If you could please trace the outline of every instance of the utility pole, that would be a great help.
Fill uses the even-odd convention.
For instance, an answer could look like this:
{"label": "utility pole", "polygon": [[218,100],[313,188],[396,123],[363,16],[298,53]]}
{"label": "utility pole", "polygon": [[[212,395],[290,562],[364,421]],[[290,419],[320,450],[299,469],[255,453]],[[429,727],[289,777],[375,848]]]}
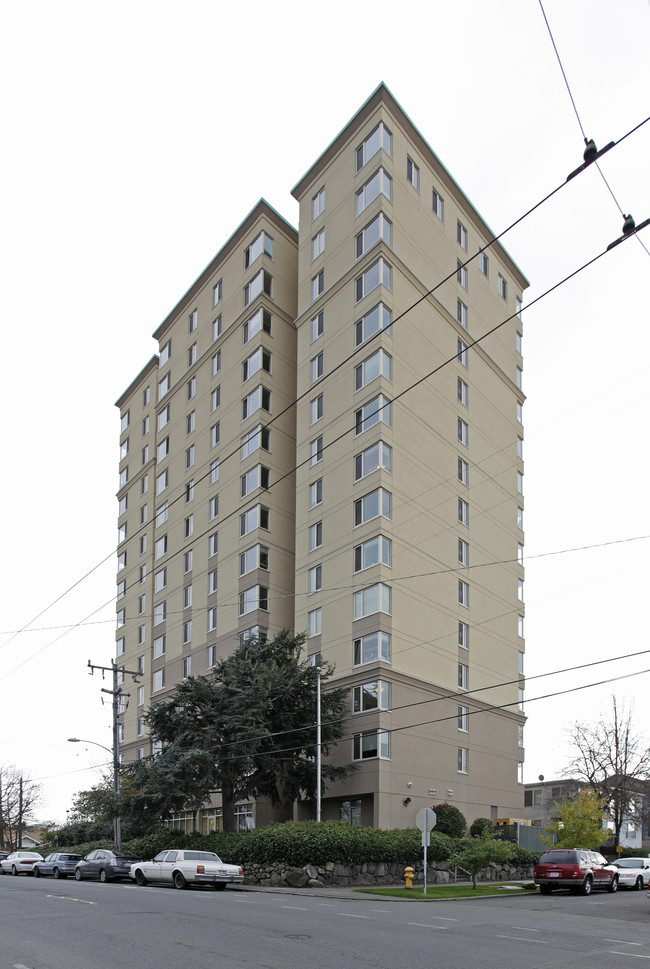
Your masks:
{"label": "utility pole", "polygon": [[121,791],[120,778],[119,727],[120,700],[131,695],[122,691],[118,683],[118,674],[132,675],[134,683],[138,683],[139,671],[129,671],[112,661],[110,667],[95,665],[88,659],[88,665],[92,676],[96,670],[101,671],[103,680],[106,672],[112,673],[112,689],[101,688],[101,692],[107,693],[113,697],[112,704],[113,758],[113,775],[115,802],[114,827],[114,838],[116,851],[121,849],[121,823],[119,807],[119,800]]}
{"label": "utility pole", "polygon": [[322,771],[321,754],[321,669],[319,665],[317,668],[317,709],[316,732],[316,768],[317,772],[316,783],[316,821],[321,822],[321,805],[322,801],[321,792],[321,775]]}

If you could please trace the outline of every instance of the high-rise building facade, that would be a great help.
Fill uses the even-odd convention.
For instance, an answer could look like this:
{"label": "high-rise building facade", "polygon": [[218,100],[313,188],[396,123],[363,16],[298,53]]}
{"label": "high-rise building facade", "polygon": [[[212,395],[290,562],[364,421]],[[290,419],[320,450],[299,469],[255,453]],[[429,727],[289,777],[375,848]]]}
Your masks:
{"label": "high-rise building facade", "polygon": [[[468,818],[514,816],[523,806],[523,424],[521,299],[527,281],[477,213],[388,90],[382,84],[293,189],[299,205],[299,232],[261,201],[156,331],[160,350],[117,402],[121,415],[117,660],[144,673],[124,715],[122,750],[127,760],[152,753],[143,725],[144,711],[184,676],[202,674],[251,632],[306,631],[309,658],[335,663],[337,680],[350,687],[350,717],[334,757],[357,768],[324,796],[322,817],[389,828],[413,826],[418,809],[442,801],[456,804]],[[263,823],[270,815],[261,805],[241,805],[240,823]],[[206,809],[203,830],[219,822],[218,803]],[[313,804],[296,804],[295,817],[313,815]]]}

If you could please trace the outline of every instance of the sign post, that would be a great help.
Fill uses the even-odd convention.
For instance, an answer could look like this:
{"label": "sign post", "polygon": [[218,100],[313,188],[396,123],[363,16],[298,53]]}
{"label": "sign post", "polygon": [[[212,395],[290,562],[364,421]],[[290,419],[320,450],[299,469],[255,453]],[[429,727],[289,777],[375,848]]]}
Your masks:
{"label": "sign post", "polygon": [[427,890],[427,849],[430,844],[430,832],[437,822],[437,817],[435,811],[431,808],[423,808],[416,814],[416,823],[422,834],[422,843],[424,851],[424,893],[426,896]]}

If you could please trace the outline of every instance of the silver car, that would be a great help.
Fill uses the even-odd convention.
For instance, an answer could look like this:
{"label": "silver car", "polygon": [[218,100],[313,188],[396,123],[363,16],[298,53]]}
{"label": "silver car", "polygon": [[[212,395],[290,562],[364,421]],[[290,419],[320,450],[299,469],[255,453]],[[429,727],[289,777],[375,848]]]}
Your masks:
{"label": "silver car", "polygon": [[33,874],[33,868],[36,862],[42,862],[43,859],[41,855],[35,852],[19,850],[10,854],[0,862],[0,873],[5,874],[19,875],[20,873]]}
{"label": "silver car", "polygon": [[631,888],[639,891],[648,886],[650,881],[650,859],[639,857],[627,857],[614,862],[619,871],[619,885],[624,887]]}
{"label": "silver car", "polygon": [[159,852],[152,861],[140,861],[131,865],[130,876],[140,887],[150,883],[173,885],[176,889],[183,889],[193,884],[210,884],[217,890],[224,890],[227,884],[242,883],[244,878],[242,866],[225,864],[217,854],[209,851],[168,849]]}

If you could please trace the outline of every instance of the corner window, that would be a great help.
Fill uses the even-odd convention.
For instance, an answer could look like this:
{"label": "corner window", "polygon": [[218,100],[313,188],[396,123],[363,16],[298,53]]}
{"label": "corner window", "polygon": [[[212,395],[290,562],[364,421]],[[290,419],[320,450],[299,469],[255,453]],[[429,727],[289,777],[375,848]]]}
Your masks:
{"label": "corner window", "polygon": [[385,424],[389,427],[392,426],[392,407],[391,403],[385,396],[380,394],[365,404],[355,412],[355,434],[359,435],[380,422]]}
{"label": "corner window", "polygon": [[311,342],[313,342],[323,334],[324,330],[324,314],[321,310],[311,321]]}
{"label": "corner window", "polygon": [[368,712],[374,710],[386,710],[390,709],[390,693],[391,695],[390,683],[380,680],[379,680],[354,687],[353,694],[353,712],[356,713]]}
{"label": "corner window", "polygon": [[324,212],[325,208],[325,188],[323,187],[312,199],[312,221]]}
{"label": "corner window", "polygon": [[267,295],[271,297],[272,285],[272,276],[265,270],[260,270],[244,288],[244,305],[247,306],[263,292]]}
{"label": "corner window", "polygon": [[388,731],[384,730],[373,730],[353,735],[353,759],[356,760],[372,758],[390,758],[390,735]]}
{"label": "corner window", "polygon": [[379,660],[386,662],[390,662],[391,656],[391,638],[389,634],[381,632],[375,632],[355,640],[353,646],[353,659],[354,665],[361,665],[367,663],[373,663]]}
{"label": "corner window", "polygon": [[384,517],[391,521],[391,510],[392,498],[391,493],[382,488],[378,488],[359,499],[354,502],[354,525],[358,526],[377,517]]}
{"label": "corner window", "polygon": [[384,470],[391,474],[392,470],[392,448],[380,440],[359,454],[354,457],[354,480],[357,481],[377,470]]}
{"label": "corner window", "polygon": [[392,179],[383,168],[379,168],[356,194],[356,214],[358,215],[382,194],[390,201],[392,196]]}
{"label": "corner window", "polygon": [[324,252],[325,246],[325,230],[321,229],[312,239],[312,253],[311,257],[313,261]]}
{"label": "corner window", "polygon": [[378,126],[368,135],[356,151],[356,172],[360,171],[363,166],[382,148],[390,158],[392,151],[392,135],[381,121]]}
{"label": "corner window", "polygon": [[361,389],[374,380],[381,376],[385,377],[388,381],[392,381],[392,358],[383,349],[379,349],[360,364],[355,367],[355,391]]}
{"label": "corner window", "polygon": [[392,547],[391,540],[381,535],[372,538],[359,545],[354,548],[354,572],[356,573],[379,564],[391,567]]}
{"label": "corner window", "polygon": [[314,277],[313,277],[311,282],[312,288],[311,297],[313,303],[324,291],[324,270],[322,270]]}
{"label": "corner window", "polygon": [[244,255],[244,268],[248,269],[252,263],[264,253],[271,259],[273,256],[273,242],[272,238],[262,231],[258,235],[247,248]]}
{"label": "corner window", "polygon": [[379,213],[356,237],[356,245],[355,252],[356,258],[360,257],[382,239],[390,247],[392,243],[392,224],[383,213]]}
{"label": "corner window", "polygon": [[361,318],[355,325],[355,344],[357,347],[380,331],[387,329],[389,335],[392,339],[392,328],[391,330],[392,315],[390,310],[381,302]]}
{"label": "corner window", "polygon": [[391,588],[383,583],[377,583],[354,594],[354,620],[356,620],[380,612],[391,615]]}
{"label": "corner window", "polygon": [[409,157],[407,159],[407,180],[415,189],[419,191],[419,168],[415,162]]}

